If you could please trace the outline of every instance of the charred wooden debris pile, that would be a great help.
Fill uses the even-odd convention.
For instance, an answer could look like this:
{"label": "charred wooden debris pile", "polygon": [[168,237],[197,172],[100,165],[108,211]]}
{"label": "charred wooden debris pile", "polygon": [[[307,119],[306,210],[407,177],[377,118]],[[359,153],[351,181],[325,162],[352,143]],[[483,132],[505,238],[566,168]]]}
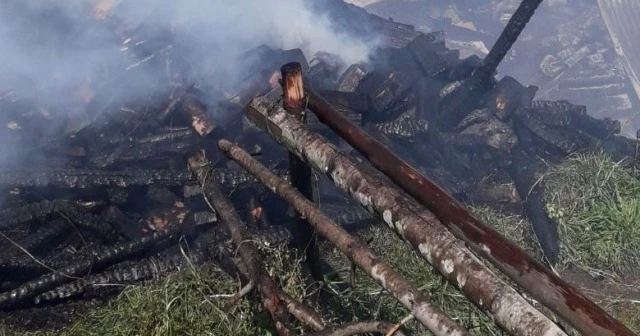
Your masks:
{"label": "charred wooden debris pile", "polygon": [[[422,34],[388,21],[389,47],[380,48],[369,64],[344,65],[337,56],[319,52],[309,63],[300,50],[277,50],[263,46],[247,52],[248,77],[233,88],[199,87],[190,82],[188,64],[182,62],[171,34],[145,31],[143,25],[120,35],[137,65],[107,84],[109,94],[93,93],[85,107],[90,120],[79,126],[67,116],[48,113],[40,106],[6,95],[0,100],[3,122],[11,128],[9,146],[21,146],[23,154],[0,170],[0,185],[4,196],[0,220],[2,251],[0,258],[0,306],[7,311],[35,311],[72,300],[107,294],[114,288],[97,285],[133,283],[186,267],[185,252],[194,263],[214,262],[245,281],[246,291],[255,287],[281,335],[289,334],[294,318],[318,332],[331,329],[313,309],[282,292],[264,269],[254,240],[306,249],[311,274],[318,279],[313,263],[318,253],[309,243],[314,232],[331,242],[405,306],[423,325],[437,335],[468,335],[467,331],[422,294],[410,279],[404,279],[348,232],[365,225],[385,223],[474,304],[491,316],[499,327],[514,335],[565,335],[565,331],[519,294],[524,291],[579,331],[591,335],[629,335],[633,334],[574,288],[471,215],[460,203],[485,204],[527,214],[549,265],[556,261],[560,244],[555,224],[546,214],[536,173],[578,151],[602,149],[616,158],[633,155],[634,141],[619,136],[620,122],[590,118],[583,107],[564,101],[535,101],[536,87],[524,86],[509,76],[496,81],[492,74],[537,6],[525,0],[485,61],[473,56],[460,61],[458,52],[445,47],[443,32]],[[112,96],[127,90],[128,81],[138,75],[136,68],[156,71],[161,93],[148,99],[122,102]],[[497,267],[520,287],[516,289],[496,276],[476,255]],[[363,323],[360,330],[386,330],[394,327],[384,323]],[[54,132],[40,132],[43,122],[59,125]]]}

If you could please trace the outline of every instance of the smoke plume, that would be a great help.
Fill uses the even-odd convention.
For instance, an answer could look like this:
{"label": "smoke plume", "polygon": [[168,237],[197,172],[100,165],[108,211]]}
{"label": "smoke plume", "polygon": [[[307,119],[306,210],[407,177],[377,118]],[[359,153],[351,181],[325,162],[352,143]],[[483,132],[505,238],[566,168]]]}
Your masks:
{"label": "smoke plume", "polygon": [[[170,1],[140,0],[106,0],[101,2],[114,5],[103,13],[108,18],[104,20],[96,12],[97,1],[87,0],[58,1],[26,0],[4,1],[0,6],[0,92],[18,91],[45,103],[66,98],[59,96],[60,90],[87,80],[95,81],[115,76],[113,71],[131,68],[134,62],[124,52],[123,40],[127,36],[118,36],[114,32],[118,28],[104,22],[117,22],[134,27],[142,24],[157,32],[171,32],[179,42],[191,67],[198,69],[200,80],[223,78],[231,83],[243,70],[238,57],[247,50],[262,44],[284,49],[301,48],[309,59],[318,50],[340,55],[347,64],[366,61],[373,47],[371,43],[335,30],[328,16],[313,12],[306,0],[282,0],[270,1],[248,0],[192,0]],[[149,83],[140,82],[138,94],[147,94],[144,87],[154,87]]]}

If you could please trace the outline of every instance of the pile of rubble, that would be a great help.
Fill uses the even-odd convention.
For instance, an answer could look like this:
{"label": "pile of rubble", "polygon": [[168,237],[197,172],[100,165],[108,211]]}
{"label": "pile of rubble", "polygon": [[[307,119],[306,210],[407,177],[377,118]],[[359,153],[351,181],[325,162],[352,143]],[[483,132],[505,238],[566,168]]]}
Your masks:
{"label": "pile of rubble", "polygon": [[[252,227],[252,232],[275,241],[297,243],[287,231],[269,223],[280,223],[287,206],[226,159],[216,148],[216,140],[224,136],[247,148],[282,176],[287,177],[288,152],[246,121],[243,111],[253,96],[263,96],[278,101],[276,76],[282,63],[301,62],[305,77],[313,88],[335,107],[460,200],[466,202],[505,206],[513,211],[526,211],[547,257],[552,263],[558,256],[558,239],[555,225],[545,213],[541,194],[535,183],[541,159],[554,163],[577,151],[602,148],[615,157],[632,156],[634,141],[619,136],[620,122],[595,119],[586,114],[585,108],[566,101],[535,101],[536,87],[522,85],[512,78],[490,79],[469,103],[454,112],[463,118],[450,122],[451,102],[483,62],[475,55],[460,60],[459,51],[446,48],[443,32],[423,34],[408,26],[369,15],[352,6],[334,2],[330,8],[346,29],[356,29],[364,19],[385,42],[368,64],[345,65],[337,56],[319,52],[310,62],[300,50],[276,50],[263,45],[246,52],[248,77],[233,88],[196,87],[190,80],[180,51],[168,47],[181,42],[168,32],[152,31],[143,25],[115,34],[127,42],[127,53],[137,64],[104,87],[90,96],[84,109],[91,118],[79,125],[68,115],[51,115],[28,100],[0,98],[3,124],[10,126],[9,145],[24,147],[23,156],[0,169],[0,180],[4,201],[0,217],[0,232],[16,244],[4,244],[0,261],[0,305],[14,309],[16,304],[27,306],[77,295],[91,287],[87,284],[132,282],[147,279],[180,267],[175,238],[185,232],[195,243],[194,260],[212,260],[212,252],[197,243],[214,235],[219,242],[227,236],[213,225],[217,220],[216,213],[201,199],[202,187],[186,167],[186,159],[193,151],[205,148],[215,172],[214,176]],[[373,223],[373,218],[326,183],[321,183],[321,208],[340,224],[352,229]],[[159,95],[129,102],[112,96],[127,91],[141,72],[158,74]],[[312,128],[341,144],[346,152],[353,151],[310,114],[308,121]],[[73,276],[86,276],[83,282],[63,280],[52,268]],[[38,133],[43,124],[54,123],[56,132]],[[211,94],[218,98],[214,105],[208,104]],[[44,263],[35,262],[22,248]],[[150,266],[162,259],[159,269]]]}

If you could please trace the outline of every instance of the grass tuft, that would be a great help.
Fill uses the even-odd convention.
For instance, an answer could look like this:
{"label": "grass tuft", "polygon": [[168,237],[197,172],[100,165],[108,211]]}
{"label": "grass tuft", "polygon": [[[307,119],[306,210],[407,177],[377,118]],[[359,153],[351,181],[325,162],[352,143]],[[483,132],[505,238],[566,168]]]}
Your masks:
{"label": "grass tuft", "polygon": [[562,244],[561,261],[564,265],[573,264],[588,271],[603,270],[617,273],[631,270],[640,263],[640,182],[623,163],[613,161],[602,153],[577,155],[570,158],[564,163],[551,169],[545,177],[545,192],[548,204],[547,208],[548,214],[558,222]]}

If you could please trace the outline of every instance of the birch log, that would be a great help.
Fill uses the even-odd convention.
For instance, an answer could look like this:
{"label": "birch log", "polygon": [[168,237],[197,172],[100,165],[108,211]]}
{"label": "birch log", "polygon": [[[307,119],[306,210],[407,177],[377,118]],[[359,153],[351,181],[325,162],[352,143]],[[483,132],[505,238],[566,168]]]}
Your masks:
{"label": "birch log", "polygon": [[258,179],[275,193],[287,201],[298,213],[302,214],[318,233],[330,241],[355,264],[387,290],[402,304],[428,329],[436,336],[461,336],[470,335],[468,332],[430,302],[428,297],[423,294],[412,284],[396,272],[386,263],[368,249],[365,244],[355,238],[325,215],[296,188],[280,178],[238,146],[233,144],[226,140],[219,140],[219,147],[232,159]]}
{"label": "birch log", "polygon": [[347,192],[370,212],[382,218],[389,227],[407,242],[430,264],[452,284],[458,288],[478,307],[492,317],[501,328],[514,335],[537,336],[566,335],[557,325],[530,304],[512,288],[490,271],[427,210],[392,186],[387,185],[359,168],[358,163],[339,152],[337,148],[326,139],[314,133],[286,113],[282,108],[275,106],[262,96],[251,101],[246,111],[248,119],[256,125],[269,133],[279,143],[308,163],[315,169],[327,175],[338,187]]}

